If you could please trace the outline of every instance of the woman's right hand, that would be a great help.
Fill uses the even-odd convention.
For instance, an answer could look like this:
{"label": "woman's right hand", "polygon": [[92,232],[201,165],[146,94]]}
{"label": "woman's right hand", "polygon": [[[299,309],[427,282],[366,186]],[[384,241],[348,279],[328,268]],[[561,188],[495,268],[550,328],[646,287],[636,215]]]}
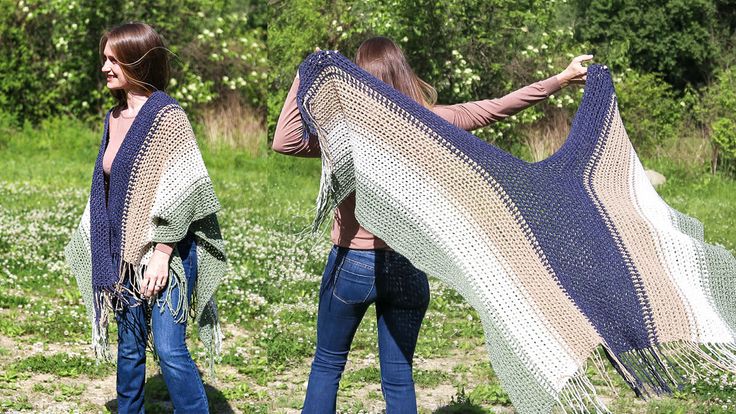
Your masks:
{"label": "woman's right hand", "polygon": [[168,282],[169,274],[169,267],[170,255],[160,250],[154,250],[151,258],[149,259],[140,288],[140,292],[145,298],[150,298],[161,292],[165,287]]}
{"label": "woman's right hand", "polygon": [[585,84],[587,73],[587,67],[583,66],[583,62],[589,61],[593,59],[593,55],[581,55],[572,59],[571,63],[567,67],[567,68],[557,75],[557,79],[559,82],[561,87],[565,87],[569,84]]}

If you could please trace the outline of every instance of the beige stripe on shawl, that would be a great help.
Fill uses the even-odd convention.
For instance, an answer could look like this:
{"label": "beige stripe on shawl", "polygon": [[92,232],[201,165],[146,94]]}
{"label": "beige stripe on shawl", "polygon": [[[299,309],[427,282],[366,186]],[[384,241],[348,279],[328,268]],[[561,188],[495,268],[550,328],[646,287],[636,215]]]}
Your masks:
{"label": "beige stripe on shawl", "polygon": [[[593,350],[601,341],[599,335],[560,287],[548,275],[552,270],[545,265],[503,202],[504,194],[492,190],[491,186],[500,190],[499,186],[488,182],[476,172],[468,174],[472,167],[466,162],[450,154],[448,149],[428,137],[420,128],[389,132],[393,125],[406,125],[405,121],[392,111],[387,111],[370,96],[366,96],[363,91],[348,84],[340,86],[350,92],[340,95],[341,101],[355,96],[362,116],[350,120],[366,127],[380,125],[380,129],[387,130],[379,138],[386,140],[396,137],[402,137],[399,141],[387,142],[387,147],[405,147],[401,154],[414,158],[407,163],[414,165],[425,165],[429,167],[425,171],[430,181],[438,183],[438,188],[456,190],[446,198],[458,201],[458,210],[465,214],[467,219],[477,224],[483,238],[481,242],[497,251],[496,257],[505,259],[502,265],[507,269],[509,277],[514,278],[530,298],[530,302],[546,326],[550,327],[554,335],[569,352],[574,360],[581,363],[588,358]],[[331,88],[321,88],[318,95],[312,100],[316,104],[335,101],[320,94],[332,94]],[[454,177],[470,177],[462,183],[453,182]],[[487,211],[497,211],[502,213],[488,215]],[[324,113],[322,108],[315,109],[314,113]],[[492,221],[487,220],[492,216],[498,219]],[[337,112],[337,108],[332,108],[332,112]]]}
{"label": "beige stripe on shawl", "polygon": [[[652,312],[652,319],[654,326],[650,326],[650,337],[656,334],[658,341],[691,340],[691,330],[690,321],[683,306],[683,300],[668,275],[665,260],[654,241],[657,237],[632,203],[631,192],[632,181],[630,163],[631,146],[618,113],[618,109],[614,104],[614,113],[608,119],[614,120],[608,132],[610,136],[605,140],[606,144],[603,148],[597,165],[592,173],[592,187],[599,200],[604,206],[610,220],[621,239],[625,253],[629,255],[633,262],[632,266],[639,270],[644,292]],[[615,186],[610,177],[620,175],[625,172],[629,177],[625,180],[618,180],[625,185]],[[647,252],[658,251],[654,257]]]}
{"label": "beige stripe on shawl", "polygon": [[[181,109],[168,107],[161,110],[157,120],[158,124],[151,137],[147,139],[147,146],[136,161],[131,176],[131,183],[128,193],[130,200],[126,203],[128,210],[123,225],[123,247],[124,259],[127,263],[138,265],[145,253],[150,247],[153,226],[151,214],[160,180],[171,160],[181,155],[180,152],[187,150],[186,142],[196,139],[184,113]],[[145,160],[145,164],[138,163],[141,159]]]}

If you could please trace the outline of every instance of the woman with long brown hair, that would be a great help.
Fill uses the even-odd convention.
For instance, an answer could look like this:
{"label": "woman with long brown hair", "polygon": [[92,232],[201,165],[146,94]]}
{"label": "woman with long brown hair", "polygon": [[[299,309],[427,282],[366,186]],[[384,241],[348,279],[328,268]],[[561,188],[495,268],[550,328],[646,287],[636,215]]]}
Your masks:
{"label": "woman with long brown hair", "polygon": [[[387,413],[417,413],[412,368],[413,356],[421,324],[429,302],[429,288],[427,276],[378,238],[360,226],[355,215],[355,198],[354,193],[337,207],[331,235],[334,246],[330,252],[320,288],[317,322],[317,344],[302,413],[320,413],[335,412],[337,390],[353,337],[361,320],[371,303],[376,303],[381,380]],[[576,57],[564,71],[555,76],[520,89],[501,98],[444,106],[436,105],[437,94],[433,87],[415,75],[400,48],[392,41],[384,37],[375,37],[362,42],[356,54],[355,63],[377,78],[426,107],[447,121],[466,130],[473,130],[505,118],[546,98],[568,84],[585,82],[586,69],[581,63],[593,57],[588,55]],[[299,82],[298,76],[291,87],[277,124],[273,144],[274,151],[290,155],[312,157],[321,156],[317,136],[302,139],[304,132],[296,101]]]}
{"label": "woman with long brown hair", "polygon": [[186,322],[191,309],[199,328],[199,334],[211,356],[218,351],[219,337],[214,292],[225,269],[223,245],[215,214],[220,208],[186,115],[176,101],[164,92],[169,81],[168,50],[160,36],[145,23],[128,23],[112,28],[100,40],[100,54],[107,87],[118,102],[106,115],[102,140],[94,170],[89,201],[79,226],[65,252],[86,303],[92,327],[94,346],[98,357],[110,358],[107,349],[107,322],[112,311],[118,323],[117,382],[118,412],[143,412],[146,344],[151,344],[176,412],[208,413],[208,403],[202,381],[185,343]]}

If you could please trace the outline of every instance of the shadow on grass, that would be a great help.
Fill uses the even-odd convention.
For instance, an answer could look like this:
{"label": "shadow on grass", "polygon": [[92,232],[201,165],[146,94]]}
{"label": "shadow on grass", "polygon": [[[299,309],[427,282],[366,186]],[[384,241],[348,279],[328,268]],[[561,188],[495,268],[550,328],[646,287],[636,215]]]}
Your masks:
{"label": "shadow on grass", "polygon": [[[167,387],[161,374],[156,375],[147,379],[144,390],[144,408],[146,413],[155,414],[173,413],[173,407]],[[205,391],[208,398],[210,413],[234,414],[234,411],[227,401],[222,392],[208,384],[205,384]],[[105,406],[111,413],[117,413],[117,400],[114,399],[107,402]]]}
{"label": "shadow on grass", "polygon": [[439,408],[432,413],[434,414],[487,414],[492,413],[481,406],[474,403],[469,399],[458,401],[452,401],[447,405]]}

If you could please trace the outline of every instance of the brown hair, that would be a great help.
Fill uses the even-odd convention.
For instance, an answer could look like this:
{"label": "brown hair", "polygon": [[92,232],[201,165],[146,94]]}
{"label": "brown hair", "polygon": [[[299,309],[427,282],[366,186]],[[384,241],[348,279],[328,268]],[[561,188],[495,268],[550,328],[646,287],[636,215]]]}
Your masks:
{"label": "brown hair", "polygon": [[[109,45],[128,81],[136,87],[145,92],[151,93],[157,90],[164,91],[169,81],[170,71],[168,55],[168,51],[160,35],[151,27],[144,23],[135,22],[117,25],[105,33],[100,40],[99,49],[100,57],[104,65],[105,60],[104,48]],[[120,106],[126,106],[125,90],[111,90],[112,94],[117,100]]]}
{"label": "brown hair", "polygon": [[390,39],[378,36],[364,41],[357,50],[355,60],[356,64],[379,79],[426,107],[431,107],[436,103],[437,95],[435,88],[421,79],[413,72],[400,48]]}

